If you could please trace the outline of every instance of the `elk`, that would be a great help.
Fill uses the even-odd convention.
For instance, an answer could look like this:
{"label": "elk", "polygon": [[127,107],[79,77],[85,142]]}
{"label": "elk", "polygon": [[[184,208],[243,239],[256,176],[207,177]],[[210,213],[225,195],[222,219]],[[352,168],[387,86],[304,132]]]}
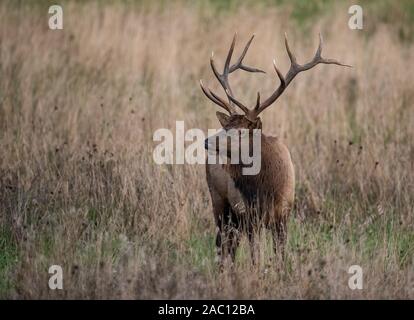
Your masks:
{"label": "elk", "polygon": [[[295,192],[295,173],[289,150],[278,137],[268,136],[260,134],[261,150],[260,156],[261,168],[257,175],[242,175],[242,164],[226,163],[206,164],[206,177],[212,201],[214,217],[217,228],[216,245],[221,265],[229,255],[233,263],[242,232],[247,233],[251,250],[252,262],[255,263],[254,242],[254,233],[256,229],[264,227],[271,230],[274,243],[275,254],[279,247],[283,258],[283,250],[287,235],[286,225],[293,204]],[[290,62],[290,68],[284,77],[273,59],[273,67],[281,83],[272,94],[262,102],[258,91],[256,102],[252,108],[248,108],[235,97],[229,83],[229,75],[238,70],[254,73],[266,73],[259,69],[245,65],[243,61],[255,35],[250,38],[240,56],[235,63],[231,64],[237,34],[235,34],[225,61],[223,72],[219,73],[216,67],[213,53],[210,60],[211,69],[228,98],[224,99],[203,85],[200,79],[200,85],[203,92],[210,100],[225,110],[228,114],[217,111],[216,115],[222,127],[220,132],[205,139],[205,147],[208,151],[217,152],[224,146],[222,142],[215,143],[219,140],[224,142],[226,148],[238,148],[238,145],[229,147],[228,139],[217,139],[231,130],[238,130],[247,129],[249,133],[248,140],[253,136],[253,130],[262,130],[262,123],[259,115],[276,101],[295,77],[299,73],[310,69],[319,64],[331,64],[350,67],[333,59],[322,58],[322,37],[319,33],[319,45],[315,54],[311,61],[302,65],[298,63],[290,47],[285,33],[285,46]],[[236,107],[243,111],[238,114]],[[227,150],[226,156],[231,156]]]}

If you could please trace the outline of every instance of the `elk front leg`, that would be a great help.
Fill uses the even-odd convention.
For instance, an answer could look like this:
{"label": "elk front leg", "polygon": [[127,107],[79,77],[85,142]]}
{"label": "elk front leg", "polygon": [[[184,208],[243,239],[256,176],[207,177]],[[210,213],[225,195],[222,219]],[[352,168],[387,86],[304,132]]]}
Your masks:
{"label": "elk front leg", "polygon": [[225,225],[224,222],[224,216],[228,214],[229,208],[230,208],[228,202],[223,199],[218,193],[213,190],[210,190],[212,198],[213,205],[213,209],[217,232],[216,237],[216,247],[217,257],[221,264],[223,258],[223,254],[225,254],[223,246],[223,241],[224,235],[223,233]]}
{"label": "elk front leg", "polygon": [[240,193],[236,188],[233,181],[221,167],[220,165],[208,165],[206,171],[206,176],[212,201],[214,216],[217,228],[216,242],[217,254],[222,265],[227,256],[231,256],[233,262],[240,239],[240,234],[239,217],[245,213],[245,206]]}
{"label": "elk front leg", "polygon": [[236,216],[232,211],[228,204],[227,211],[224,215],[220,216],[219,215],[216,242],[217,252],[221,270],[225,264],[228,257],[230,257],[233,265],[235,261],[236,252],[240,242],[239,222]]}
{"label": "elk front leg", "polygon": [[216,248],[217,256],[220,266],[222,267],[226,258],[230,255],[234,261],[235,251],[238,244],[238,240],[235,231],[231,225],[232,219],[230,218],[231,212],[231,208],[229,203],[227,199],[223,198],[214,188],[210,189],[212,200],[214,216],[216,224],[217,231],[216,238]]}
{"label": "elk front leg", "polygon": [[230,257],[233,264],[235,261],[236,252],[240,242],[240,234],[237,229],[230,225],[222,225],[222,227],[217,229],[216,242],[217,254],[219,259],[220,267],[223,267],[228,256]]}
{"label": "elk front leg", "polygon": [[223,217],[220,240],[221,242],[222,259],[221,260],[222,264],[226,259],[229,255],[233,264],[235,261],[236,252],[240,242],[240,227],[239,220],[236,214],[229,208],[228,213]]}
{"label": "elk front leg", "polygon": [[255,237],[254,233],[255,231],[252,224],[250,224],[247,229],[250,249],[251,259],[252,264],[255,265],[257,260],[257,253],[255,245]]}

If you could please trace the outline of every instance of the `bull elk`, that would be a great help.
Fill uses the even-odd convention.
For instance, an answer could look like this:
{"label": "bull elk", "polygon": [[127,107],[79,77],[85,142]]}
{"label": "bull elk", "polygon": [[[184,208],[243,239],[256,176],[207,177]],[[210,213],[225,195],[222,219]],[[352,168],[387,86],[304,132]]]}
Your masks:
{"label": "bull elk", "polygon": [[[206,177],[212,201],[214,217],[217,228],[216,245],[221,264],[227,256],[231,256],[233,263],[242,232],[246,232],[249,239],[253,263],[255,255],[254,250],[254,233],[257,228],[264,227],[271,230],[274,242],[274,249],[281,248],[282,257],[287,234],[286,224],[294,201],[295,185],[295,174],[289,150],[279,138],[268,136],[262,134],[260,138],[261,142],[261,169],[257,175],[242,175],[243,164],[226,163],[222,164],[206,164]],[[280,85],[269,97],[262,102],[259,92],[254,107],[249,109],[235,97],[229,83],[229,75],[239,69],[253,73],[265,71],[245,65],[243,61],[253,39],[254,35],[250,38],[240,56],[235,63],[230,64],[236,41],[235,34],[225,61],[223,72],[219,73],[216,67],[212,53],[210,64],[213,72],[223,89],[228,99],[224,99],[203,85],[200,79],[200,85],[203,92],[210,100],[224,109],[228,113],[216,112],[217,117],[223,129],[215,135],[208,137],[205,141],[205,148],[209,151],[218,152],[222,145],[220,136],[227,133],[230,129],[249,132],[248,139],[252,138],[254,129],[262,130],[262,123],[259,115],[277,100],[298,73],[308,70],[319,64],[331,64],[350,67],[335,60],[322,58],[322,38],[319,34],[319,45],[313,59],[309,62],[302,65],[298,63],[290,47],[285,34],[285,47],[290,60],[290,68],[284,77],[273,59],[273,67],[280,81]],[[237,113],[236,106],[243,112]],[[229,143],[224,139],[227,148]]]}

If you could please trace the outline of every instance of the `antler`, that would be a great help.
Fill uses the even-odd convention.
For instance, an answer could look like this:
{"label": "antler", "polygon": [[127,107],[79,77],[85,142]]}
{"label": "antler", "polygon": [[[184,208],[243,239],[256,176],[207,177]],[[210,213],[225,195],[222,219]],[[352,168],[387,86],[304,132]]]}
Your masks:
{"label": "antler", "polygon": [[214,74],[226,93],[228,100],[228,102],[225,101],[213,92],[208,88],[205,88],[201,80],[200,81],[200,85],[202,90],[207,97],[212,101],[222,107],[226,110],[231,114],[237,114],[234,104],[243,110],[246,114],[251,111],[241,103],[234,98],[229,82],[228,78],[231,73],[239,69],[249,72],[256,72],[265,73],[264,71],[253,67],[247,66],[243,64],[243,60],[255,35],[253,35],[247,43],[241,55],[238,59],[234,64],[230,66],[231,59],[234,49],[237,36],[237,33],[235,33],[224,66],[223,73],[221,74],[218,72],[214,62],[214,53],[212,53],[210,60],[210,64]]}
{"label": "antler", "polygon": [[281,82],[278,88],[274,91],[272,95],[263,102],[261,103],[257,103],[254,109],[249,112],[249,117],[255,118],[263,111],[278,99],[278,98],[284,91],[289,84],[295,77],[300,72],[308,70],[312,68],[318,64],[334,64],[347,67],[352,67],[349,65],[343,64],[333,59],[326,59],[321,57],[322,49],[323,38],[319,32],[319,45],[317,50],[312,60],[307,63],[302,65],[298,64],[295,56],[290,49],[286,33],[285,34],[285,44],[286,48],[291,64],[288,72],[284,78],[281,72],[277,68],[275,60],[273,60],[274,68]]}
{"label": "antler", "polygon": [[326,59],[321,57],[323,40],[319,32],[319,45],[313,59],[309,62],[302,65],[298,64],[295,56],[290,49],[286,33],[285,34],[285,45],[291,64],[286,76],[283,76],[277,67],[274,59],[273,65],[278,77],[280,81],[279,87],[275,90],[271,96],[261,103],[260,100],[260,93],[257,93],[257,98],[255,107],[251,110],[249,109],[234,97],[228,81],[229,74],[239,69],[249,72],[265,72],[259,69],[243,65],[243,60],[254,37],[254,34],[247,43],[241,55],[235,64],[230,66],[231,59],[235,44],[237,34],[235,34],[225,62],[223,73],[221,75],[216,69],[213,58],[213,53],[210,61],[213,72],[225,91],[228,99],[228,103],[203,85],[200,79],[200,86],[206,96],[215,103],[227,110],[231,114],[237,113],[234,107],[235,104],[244,112],[249,119],[253,120],[268,107],[275,102],[298,73],[308,70],[319,64],[335,64],[340,66],[351,67],[350,65],[343,64],[333,59]]}

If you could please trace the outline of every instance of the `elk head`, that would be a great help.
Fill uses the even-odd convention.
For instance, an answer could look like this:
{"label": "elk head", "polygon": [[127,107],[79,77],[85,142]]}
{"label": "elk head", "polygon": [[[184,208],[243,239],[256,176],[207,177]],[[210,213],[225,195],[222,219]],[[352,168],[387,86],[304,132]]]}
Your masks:
{"label": "elk head", "polygon": [[[343,64],[333,59],[322,58],[322,37],[319,33],[319,45],[313,59],[309,62],[302,65],[298,63],[295,56],[290,49],[286,33],[285,36],[285,45],[290,61],[290,68],[284,77],[277,67],[274,59],[273,62],[273,67],[280,81],[279,87],[266,99],[262,103],[259,91],[257,94],[256,104],[251,108],[247,108],[245,105],[235,98],[229,83],[229,75],[239,69],[249,72],[256,73],[265,73],[264,71],[256,68],[244,65],[243,60],[255,35],[253,35],[247,43],[241,55],[234,64],[230,64],[235,45],[237,33],[235,34],[226,59],[222,73],[218,72],[213,58],[214,54],[211,55],[210,63],[213,73],[223,88],[227,97],[227,101],[222,98],[204,86],[200,79],[200,85],[202,90],[207,97],[216,104],[226,110],[228,114],[220,112],[216,113],[218,119],[224,129],[221,134],[225,134],[228,130],[233,129],[237,130],[244,129],[253,130],[262,128],[262,123],[258,115],[275,102],[298,73],[308,70],[319,64],[333,64],[341,66],[351,67],[351,66]],[[216,139],[217,135],[206,139],[205,144],[206,149],[209,149],[210,143],[209,139]],[[236,107],[241,108],[242,114],[237,113]]]}

